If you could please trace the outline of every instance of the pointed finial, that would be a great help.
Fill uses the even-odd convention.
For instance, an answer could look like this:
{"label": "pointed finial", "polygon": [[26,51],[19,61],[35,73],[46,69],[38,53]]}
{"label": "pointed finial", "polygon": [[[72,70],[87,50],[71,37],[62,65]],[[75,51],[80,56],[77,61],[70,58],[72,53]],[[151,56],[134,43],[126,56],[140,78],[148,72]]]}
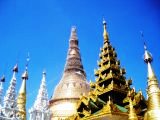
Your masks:
{"label": "pointed finial", "polygon": [[77,40],[78,39],[77,34],[76,26],[72,26],[71,30],[70,41],[73,40]]}
{"label": "pointed finial", "polygon": [[26,60],[26,67],[24,73],[22,75],[22,79],[27,80],[28,80],[28,66],[30,59],[30,57],[29,52]]}
{"label": "pointed finial", "polygon": [[5,76],[4,75],[0,78],[0,82],[5,82]]}
{"label": "pointed finial", "polygon": [[76,26],[72,26],[71,31],[72,32],[76,32]]}
{"label": "pointed finial", "polygon": [[46,75],[46,70],[44,69],[42,73],[44,75]]}
{"label": "pointed finial", "polygon": [[18,64],[16,64],[13,68],[13,72],[16,72],[17,74],[18,70]]}
{"label": "pointed finial", "polygon": [[109,39],[106,26],[106,22],[104,18],[103,19],[103,26],[104,30],[103,33],[104,41],[108,41]]}
{"label": "pointed finial", "polygon": [[29,63],[30,59],[30,56],[29,51],[27,56],[26,63],[26,71],[28,68]]}
{"label": "pointed finial", "polygon": [[22,79],[28,80],[28,72],[26,70],[22,75]]}
{"label": "pointed finial", "polygon": [[103,25],[106,25],[106,22],[104,16],[103,19]]}
{"label": "pointed finial", "polygon": [[145,43],[144,44],[144,52],[145,50],[144,57],[144,61],[147,63],[151,63],[153,60],[151,53],[147,50],[147,47]]}
{"label": "pointed finial", "polygon": [[46,74],[46,70],[43,70],[42,74],[43,78],[43,80],[45,80]]}
{"label": "pointed finial", "polygon": [[144,61],[147,63],[151,63],[153,60],[151,53],[147,50],[147,46],[145,40],[144,41],[144,36],[142,31],[140,31],[141,35],[141,38],[144,44],[144,52],[145,50],[144,57]]}
{"label": "pointed finial", "polygon": [[140,31],[141,37],[142,42],[143,40],[144,46],[144,50],[147,50],[146,41],[145,43],[143,31]]}

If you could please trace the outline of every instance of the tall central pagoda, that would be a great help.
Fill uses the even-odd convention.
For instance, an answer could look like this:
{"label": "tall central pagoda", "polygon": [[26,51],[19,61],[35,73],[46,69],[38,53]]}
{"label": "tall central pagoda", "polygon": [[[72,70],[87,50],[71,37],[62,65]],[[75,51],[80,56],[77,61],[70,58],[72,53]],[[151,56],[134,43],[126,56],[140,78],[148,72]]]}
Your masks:
{"label": "tall central pagoda", "polygon": [[143,96],[141,91],[136,92],[135,89],[130,87],[131,84],[132,86],[132,80],[126,80],[125,73],[125,69],[120,67],[120,62],[117,58],[117,54],[115,50],[110,43],[108,33],[106,29],[106,22],[107,21],[103,20],[103,39],[104,37],[103,47],[100,49],[101,51],[99,55],[100,59],[98,63],[98,68],[95,72],[96,79],[95,82],[91,82],[90,85],[91,89],[88,96],[84,95],[80,97],[80,100],[77,105],[77,113],[68,119],[81,120],[142,120],[144,115],[144,112],[146,108],[146,104]]}
{"label": "tall central pagoda", "polygon": [[69,42],[69,46],[66,63],[62,77],[59,83],[56,87],[54,91],[53,95],[50,101],[50,109],[52,113],[51,118],[51,120],[61,120],[65,119],[70,116],[76,113],[76,106],[77,102],[79,99],[80,95],[85,94],[85,95],[89,92],[90,88],[90,87],[86,80],[86,74],[83,68],[82,62],[81,60],[80,51],[78,45],[78,40],[77,36],[76,29],[75,27],[72,27],[71,32],[71,34]]}

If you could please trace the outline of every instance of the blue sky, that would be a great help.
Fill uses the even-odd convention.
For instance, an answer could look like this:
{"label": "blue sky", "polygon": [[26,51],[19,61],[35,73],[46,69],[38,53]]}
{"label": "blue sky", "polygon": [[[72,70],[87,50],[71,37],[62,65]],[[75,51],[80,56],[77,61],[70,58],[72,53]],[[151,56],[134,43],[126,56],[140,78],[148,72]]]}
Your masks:
{"label": "blue sky", "polygon": [[143,61],[143,42],[140,38],[140,31],[143,30],[145,39],[149,50],[150,50],[154,58],[153,67],[159,79],[160,77],[159,68],[160,70],[160,47],[159,43],[160,35],[160,5],[158,0],[91,0],[15,0],[17,1],[9,0],[0,0],[0,54],[1,58],[0,63],[0,75],[5,74],[6,78],[6,82],[4,86],[5,90],[7,89],[12,74],[11,70],[15,63],[19,63],[19,72],[17,76],[17,90],[18,92],[21,82],[20,77],[25,68],[27,53],[30,52],[29,75],[29,79],[27,82],[27,109],[31,107],[38,91],[41,80],[43,68],[47,70],[47,82],[49,97],[50,98],[53,92],[55,86],[59,81],[63,72],[66,58],[66,52],[67,52],[71,26],[76,26],[79,40],[79,44],[82,57],[82,61],[89,81],[91,78],[94,82],[94,76],[93,71],[97,66],[97,61],[99,58],[100,47],[102,47],[103,42],[102,31],[103,33],[102,22],[103,17],[107,20],[108,28],[111,44],[115,47],[118,54],[118,58],[121,62],[121,66],[125,68],[127,72],[126,76],[127,78],[131,77],[133,80],[133,86],[135,86],[137,90],[142,89],[144,93],[146,88],[147,68]]}

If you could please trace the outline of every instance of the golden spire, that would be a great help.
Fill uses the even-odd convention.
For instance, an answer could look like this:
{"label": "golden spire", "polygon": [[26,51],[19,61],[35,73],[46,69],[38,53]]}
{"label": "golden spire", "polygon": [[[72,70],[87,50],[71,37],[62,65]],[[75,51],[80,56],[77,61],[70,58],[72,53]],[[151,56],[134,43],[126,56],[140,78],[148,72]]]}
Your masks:
{"label": "golden spire", "polygon": [[18,110],[17,116],[22,120],[26,120],[26,80],[28,80],[28,67],[27,69],[28,66],[29,58],[27,58],[27,62],[25,71],[24,72],[21,77],[22,78],[22,82],[19,92],[17,100],[17,104]]}
{"label": "golden spire", "polygon": [[71,28],[71,33],[69,41],[69,45],[67,57],[66,62],[63,73],[61,79],[59,83],[56,87],[54,91],[53,95],[50,101],[50,109],[52,113],[52,117],[51,120],[58,119],[63,119],[76,113],[76,105],[78,101],[81,94],[88,94],[90,87],[86,79],[86,74],[84,70],[81,58],[80,51],[78,44],[78,39],[76,27],[75,26]]}
{"label": "golden spire", "polygon": [[145,116],[145,120],[160,120],[160,114],[159,116],[160,110],[160,91],[158,83],[158,80],[155,74],[153,69],[152,68],[151,63],[153,60],[152,56],[147,49],[146,45],[144,44],[145,53],[144,56],[144,60],[146,63],[148,67],[148,86],[147,90],[148,100],[148,105],[147,112]]}
{"label": "golden spire", "polygon": [[138,120],[138,118],[136,114],[135,110],[133,106],[133,103],[130,96],[129,103],[129,116],[128,120]]}
{"label": "golden spire", "polygon": [[104,18],[103,20],[103,26],[104,30],[103,33],[104,41],[109,41],[109,38],[106,26],[106,22]]}

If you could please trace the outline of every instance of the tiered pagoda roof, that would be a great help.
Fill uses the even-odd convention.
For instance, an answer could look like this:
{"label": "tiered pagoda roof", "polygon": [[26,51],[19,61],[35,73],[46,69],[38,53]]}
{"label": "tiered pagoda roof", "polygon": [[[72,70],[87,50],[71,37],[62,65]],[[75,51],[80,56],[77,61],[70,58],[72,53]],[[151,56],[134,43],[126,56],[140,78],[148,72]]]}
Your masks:
{"label": "tiered pagoda roof", "polygon": [[50,118],[49,102],[47,89],[46,82],[46,73],[44,70],[42,77],[42,79],[39,91],[36,99],[34,104],[30,110],[29,109],[30,116],[30,120],[41,120],[39,119],[44,120],[49,120]]}
{"label": "tiered pagoda roof", "polygon": [[[124,68],[121,68],[120,63],[120,62],[117,58],[117,54],[115,50],[110,43],[108,33],[106,29],[106,23],[104,19],[103,24],[104,31],[103,33],[104,43],[102,48],[100,49],[101,51],[99,55],[100,59],[98,63],[98,69],[94,71],[96,78],[95,82],[91,82],[90,85],[91,89],[88,96],[84,95],[81,96],[79,102],[77,106],[77,114],[73,115],[71,119],[96,119],[102,119],[99,116],[103,117],[106,116],[105,118],[116,120],[121,118],[118,116],[123,116],[123,120],[128,120],[129,108],[129,104],[132,100],[132,104],[135,111],[135,114],[139,116],[140,118],[144,115],[144,111],[142,111],[146,108],[146,104],[143,96],[141,91],[137,92],[136,93],[134,89],[129,86],[133,84],[131,79],[127,80],[125,76],[126,72]],[[133,111],[132,109],[131,112]]]}
{"label": "tiered pagoda roof", "polygon": [[14,115],[14,111],[17,111],[17,107],[16,96],[17,98],[16,93],[16,85],[17,81],[16,79],[16,75],[18,71],[18,65],[16,64],[13,69],[13,75],[11,79],[10,84],[6,92],[6,95],[4,97],[4,104],[3,111],[5,115],[5,116],[10,117],[12,118]]}

